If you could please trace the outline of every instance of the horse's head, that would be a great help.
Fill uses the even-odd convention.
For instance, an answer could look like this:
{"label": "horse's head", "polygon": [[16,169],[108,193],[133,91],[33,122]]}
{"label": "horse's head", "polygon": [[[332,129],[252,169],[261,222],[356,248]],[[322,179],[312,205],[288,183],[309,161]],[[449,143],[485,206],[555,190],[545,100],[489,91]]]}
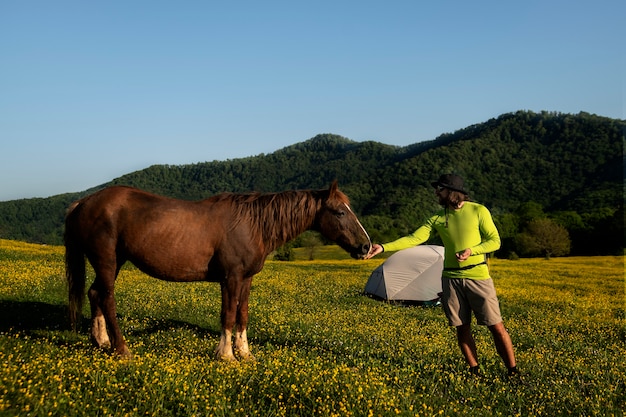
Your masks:
{"label": "horse's head", "polygon": [[324,190],[320,208],[316,217],[314,228],[327,238],[333,241],[349,253],[354,259],[363,259],[370,251],[372,244],[369,236],[357,217],[350,208],[348,197],[338,189],[336,180],[328,190]]}

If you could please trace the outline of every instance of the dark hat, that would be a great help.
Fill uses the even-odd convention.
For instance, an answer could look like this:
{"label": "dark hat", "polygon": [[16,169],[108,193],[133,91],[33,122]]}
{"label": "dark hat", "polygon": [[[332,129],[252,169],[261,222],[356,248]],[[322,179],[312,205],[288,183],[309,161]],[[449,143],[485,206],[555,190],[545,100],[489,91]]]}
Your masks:
{"label": "dark hat", "polygon": [[468,192],[464,189],[464,180],[460,176],[453,174],[445,174],[441,175],[437,181],[430,183],[434,188],[439,186],[447,188],[451,190],[460,192],[468,196]]}

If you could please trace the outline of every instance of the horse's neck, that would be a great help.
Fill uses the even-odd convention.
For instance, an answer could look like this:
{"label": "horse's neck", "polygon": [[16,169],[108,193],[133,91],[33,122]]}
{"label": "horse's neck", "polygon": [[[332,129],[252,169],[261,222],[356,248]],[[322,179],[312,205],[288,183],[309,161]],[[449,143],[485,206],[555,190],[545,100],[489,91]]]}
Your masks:
{"label": "horse's neck", "polygon": [[259,222],[259,226],[265,242],[271,246],[275,246],[272,250],[292,240],[313,226],[318,209],[319,203],[311,194],[305,191],[299,191],[289,195],[280,195],[268,202],[264,209],[264,214]]}

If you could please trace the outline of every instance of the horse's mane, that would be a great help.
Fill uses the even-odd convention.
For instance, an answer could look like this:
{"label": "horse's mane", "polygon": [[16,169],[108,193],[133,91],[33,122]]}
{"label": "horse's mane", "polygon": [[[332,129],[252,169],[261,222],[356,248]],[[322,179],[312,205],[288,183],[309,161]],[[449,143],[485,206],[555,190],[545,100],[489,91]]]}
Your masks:
{"label": "horse's mane", "polygon": [[[311,227],[324,199],[329,198],[329,190],[300,190],[274,193],[225,193],[212,197],[220,201],[227,200],[234,205],[232,229],[242,222],[249,223],[253,237],[259,238],[274,249],[294,238]],[[344,203],[349,206],[349,198],[338,190],[332,195],[340,203]]]}

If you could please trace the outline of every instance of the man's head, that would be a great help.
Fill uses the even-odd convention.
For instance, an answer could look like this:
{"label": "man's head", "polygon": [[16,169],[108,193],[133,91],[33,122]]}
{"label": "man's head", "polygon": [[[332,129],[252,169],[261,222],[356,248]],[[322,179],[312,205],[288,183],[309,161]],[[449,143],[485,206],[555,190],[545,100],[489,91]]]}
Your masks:
{"label": "man's head", "polygon": [[457,175],[453,174],[445,174],[441,175],[437,181],[431,182],[431,185],[436,188],[441,187],[446,188],[450,190],[459,192],[465,195],[469,195],[468,194],[464,187],[464,182],[463,178]]}
{"label": "man's head", "polygon": [[468,193],[464,187],[464,180],[460,176],[453,174],[445,174],[440,176],[438,180],[430,183],[434,188],[439,201],[439,204],[443,206],[448,206],[454,209],[460,207],[464,201],[468,201],[469,199]]}

